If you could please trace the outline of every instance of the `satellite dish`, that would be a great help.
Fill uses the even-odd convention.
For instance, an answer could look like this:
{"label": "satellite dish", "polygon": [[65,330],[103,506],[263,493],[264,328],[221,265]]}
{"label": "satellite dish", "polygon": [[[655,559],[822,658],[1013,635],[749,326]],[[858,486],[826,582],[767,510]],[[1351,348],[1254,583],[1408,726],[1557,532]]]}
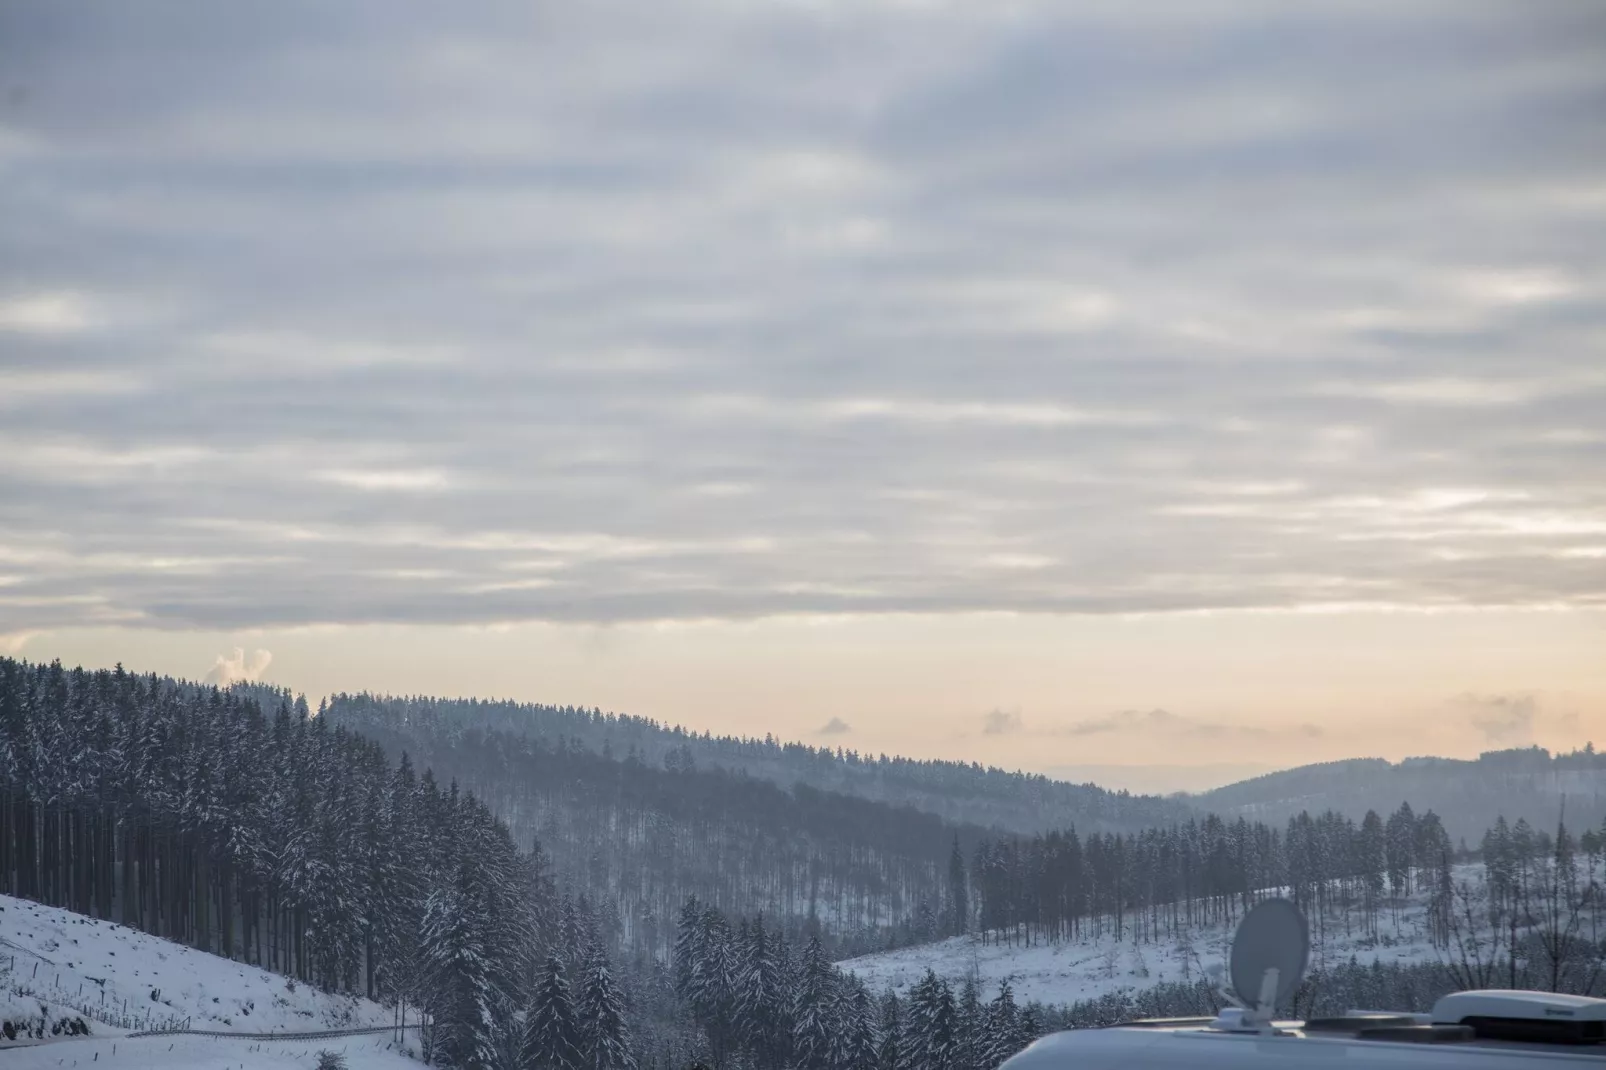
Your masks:
{"label": "satellite dish", "polygon": [[1247,1012],[1259,1020],[1268,1021],[1275,1007],[1289,999],[1303,978],[1309,955],[1308,923],[1300,910],[1288,899],[1275,898],[1261,901],[1245,915],[1237,928],[1230,955],[1230,977],[1232,988]]}

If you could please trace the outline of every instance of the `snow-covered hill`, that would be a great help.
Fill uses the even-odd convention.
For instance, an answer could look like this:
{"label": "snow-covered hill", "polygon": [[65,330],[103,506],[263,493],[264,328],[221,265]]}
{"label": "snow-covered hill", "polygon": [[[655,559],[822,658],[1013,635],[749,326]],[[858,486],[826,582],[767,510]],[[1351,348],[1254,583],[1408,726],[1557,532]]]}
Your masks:
{"label": "snow-covered hill", "polygon": [[[91,1032],[88,1038],[47,1031],[47,1044],[6,1051],[5,1070],[80,1064],[123,1068],[243,1065],[248,1068],[313,1065],[318,1048],[346,1049],[353,1068],[418,1065],[389,1049],[389,1034],[300,1042],[177,1037],[127,1038],[128,1031],[183,1022],[193,1029],[238,1032],[309,1031],[391,1025],[393,1012],[368,1000],[327,994],[267,971],[191,949],[126,927],[12,897],[0,896],[0,1018],[32,1018],[43,1010],[51,1021],[84,1018]],[[24,1036],[11,1043],[0,1033],[0,1050],[34,1042]]]}
{"label": "snow-covered hill", "polygon": [[[857,976],[877,992],[890,987],[903,994],[930,969],[954,984],[974,975],[985,997],[995,994],[1001,982],[1009,980],[1019,1001],[1059,1005],[1093,999],[1113,991],[1143,989],[1163,981],[1187,981],[1220,976],[1225,968],[1234,926],[1224,924],[1197,928],[1185,939],[1135,945],[1129,937],[1118,942],[1110,932],[1101,937],[1057,944],[985,944],[974,935],[841,961],[838,967]],[[1386,909],[1380,918],[1378,938],[1368,937],[1359,911],[1312,920],[1311,967],[1349,960],[1413,963],[1435,961],[1438,955],[1427,935],[1426,902],[1420,896],[1400,904],[1397,926],[1393,912]]]}

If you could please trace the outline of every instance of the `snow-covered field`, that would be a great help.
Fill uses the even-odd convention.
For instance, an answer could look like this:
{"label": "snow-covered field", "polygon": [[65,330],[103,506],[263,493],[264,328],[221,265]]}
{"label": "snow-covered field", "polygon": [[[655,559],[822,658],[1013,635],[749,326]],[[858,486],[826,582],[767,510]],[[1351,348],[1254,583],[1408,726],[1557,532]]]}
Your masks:
{"label": "snow-covered field", "polygon": [[305,1041],[251,1041],[181,1035],[168,1037],[83,1039],[16,1049],[0,1049],[0,1065],[7,1070],[146,1070],[314,1070],[320,1049],[344,1053],[349,1070],[421,1070],[422,1064],[395,1050],[389,1035],[365,1036]]}
{"label": "snow-covered field", "polygon": [[[1234,926],[1222,925],[1197,928],[1187,940],[1134,945],[1129,937],[1119,942],[1111,935],[1076,942],[1027,946],[990,943],[986,946],[974,935],[846,960],[837,964],[878,991],[890,987],[904,993],[930,969],[955,984],[972,975],[981,984],[983,999],[992,997],[1006,978],[1013,986],[1017,1001],[1061,1004],[1091,999],[1116,990],[1139,990],[1164,981],[1193,981],[1201,976],[1220,977],[1227,961]],[[1379,940],[1367,938],[1359,911],[1350,913],[1348,933],[1343,916],[1312,921],[1311,968],[1356,957],[1364,964],[1375,960],[1406,963],[1435,961],[1438,955],[1428,939],[1425,899],[1417,897],[1400,904],[1398,928],[1388,907],[1379,919]]]}
{"label": "snow-covered field", "polygon": [[[244,1032],[306,1031],[390,1025],[393,1012],[368,1000],[330,995],[264,970],[198,951],[118,925],[12,897],[0,896],[0,1016],[35,1013],[42,1004],[58,1017],[71,1008],[88,1020],[92,1037],[109,1039],[145,1025],[189,1020],[190,1029]],[[90,1062],[99,1040],[71,1039],[72,1051],[84,1050]],[[124,1054],[149,1043],[130,1040],[119,1047],[118,1067]],[[6,1070],[23,1065],[20,1053],[7,1051]],[[345,1038],[352,1045],[373,1038]],[[181,1065],[171,1062],[134,1065]]]}

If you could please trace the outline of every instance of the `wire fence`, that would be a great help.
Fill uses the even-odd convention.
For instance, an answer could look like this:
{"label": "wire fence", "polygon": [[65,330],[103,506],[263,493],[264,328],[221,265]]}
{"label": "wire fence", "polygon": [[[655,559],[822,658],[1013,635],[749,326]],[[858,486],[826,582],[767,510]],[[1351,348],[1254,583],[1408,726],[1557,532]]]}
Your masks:
{"label": "wire fence", "polygon": [[[190,1017],[131,1007],[126,999],[108,998],[106,989],[92,980],[86,992],[86,984],[80,980],[75,990],[62,986],[59,972],[52,961],[25,948],[5,942],[10,947],[37,960],[29,971],[26,962],[19,972],[16,954],[11,954],[0,971],[0,982],[7,994],[33,998],[49,1006],[71,1009],[84,1017],[119,1029],[152,1031],[188,1027]],[[41,976],[41,965],[46,967]]]}

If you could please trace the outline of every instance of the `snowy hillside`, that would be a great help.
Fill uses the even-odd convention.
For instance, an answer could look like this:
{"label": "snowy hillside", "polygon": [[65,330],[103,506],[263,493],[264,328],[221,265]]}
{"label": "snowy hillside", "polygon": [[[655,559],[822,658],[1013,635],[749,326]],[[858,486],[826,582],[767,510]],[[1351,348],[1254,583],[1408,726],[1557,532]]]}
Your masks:
{"label": "snowy hillside", "polygon": [[343,1054],[349,1070],[420,1070],[422,1064],[395,1050],[388,1034],[302,1041],[250,1041],[225,1038],[181,1035],[131,1039],[106,1037],[6,1050],[0,1064],[7,1070],[89,1070],[250,1070],[314,1070],[321,1049]]}
{"label": "snowy hillside", "polygon": [[[191,1029],[244,1032],[306,1031],[391,1025],[390,1010],[356,997],[330,995],[258,968],[201,952],[123,926],[8,896],[0,896],[0,1008],[10,1003],[26,1010],[42,1003],[58,1012],[70,1006],[88,1018],[93,1037],[187,1021]],[[19,1065],[15,1054],[8,1054],[6,1069]]]}
{"label": "snowy hillside", "polygon": [[[859,977],[875,992],[890,987],[903,994],[930,969],[953,984],[974,975],[985,996],[995,993],[1002,982],[1010,981],[1018,1001],[1059,1005],[1098,997],[1117,990],[1139,990],[1164,981],[1192,981],[1224,972],[1234,926],[1224,924],[1197,928],[1185,941],[1134,944],[1130,938],[1118,941],[1112,935],[1056,944],[1038,942],[1030,946],[987,943],[973,935],[842,961],[838,967]],[[1346,919],[1342,914],[1312,921],[1311,968],[1348,960],[1354,954],[1363,964],[1376,960],[1406,964],[1436,961],[1437,953],[1429,941],[1425,897],[1415,897],[1400,906],[1398,926],[1390,915],[1383,919],[1377,940],[1364,935],[1365,925],[1358,909]]]}

